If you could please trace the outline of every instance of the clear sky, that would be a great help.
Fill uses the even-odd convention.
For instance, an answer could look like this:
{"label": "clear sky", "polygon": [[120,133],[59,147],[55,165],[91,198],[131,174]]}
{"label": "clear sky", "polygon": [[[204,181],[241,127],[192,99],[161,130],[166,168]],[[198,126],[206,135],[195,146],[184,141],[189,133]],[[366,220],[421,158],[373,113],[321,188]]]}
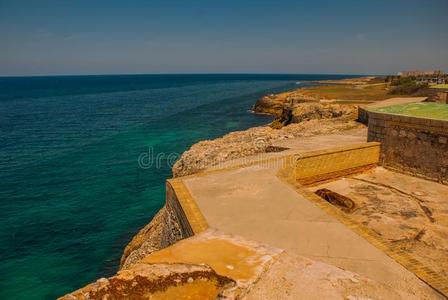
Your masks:
{"label": "clear sky", "polygon": [[97,74],[146,73],[328,73],[361,74],[386,74],[409,69],[440,69],[448,71],[448,0],[341,0],[335,1],[237,0],[205,1],[187,0],[130,0],[126,1],[76,0],[10,0],[0,0],[0,75]]}

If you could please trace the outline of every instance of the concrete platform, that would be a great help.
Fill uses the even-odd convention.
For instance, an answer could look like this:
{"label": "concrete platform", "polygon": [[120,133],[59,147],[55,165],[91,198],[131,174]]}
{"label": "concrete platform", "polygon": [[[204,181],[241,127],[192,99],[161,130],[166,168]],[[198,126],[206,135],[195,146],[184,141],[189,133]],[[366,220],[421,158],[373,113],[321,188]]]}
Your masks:
{"label": "concrete platform", "polygon": [[[353,144],[365,142],[365,129],[357,129],[342,134],[326,135],[281,141],[275,146],[288,146],[289,150],[233,160],[209,169],[205,172],[171,180],[170,184],[177,195],[187,219],[192,219],[195,224],[191,223],[194,234],[210,228],[270,245],[304,257],[330,264],[362,275],[393,288],[406,291],[423,299],[440,299],[440,292],[447,295],[448,281],[440,272],[434,272],[434,265],[416,260],[412,253],[379,236],[365,225],[365,220],[347,217],[345,213],[314,194],[314,190],[320,187],[336,186],[340,179],[332,179],[328,182],[314,187],[306,187],[299,184],[285,173],[284,163],[294,161],[293,157],[302,156],[312,152],[328,153],[330,148],[338,147],[344,149],[354,148]],[[442,197],[448,193],[448,187],[437,183],[377,168],[377,180],[379,184],[395,183],[398,189],[408,190],[416,195],[427,195],[428,200],[435,195]],[[440,210],[436,211],[437,219],[443,221],[442,226],[446,226],[446,207],[442,205]],[[360,179],[371,180],[364,174],[346,176]],[[339,184],[338,192],[344,194],[346,186]],[[392,214],[400,214],[400,209],[396,204]],[[376,196],[377,190],[371,190],[373,200]],[[443,250],[439,259],[447,259]],[[394,204],[393,194],[389,201]],[[372,219],[379,219],[373,214]]]}
{"label": "concrete platform", "polygon": [[276,170],[255,165],[250,167],[205,176],[188,178],[184,182],[206,219],[210,227],[218,229],[224,232],[238,235],[274,246],[296,254],[325,262],[362,275],[392,287],[406,290],[411,289],[413,293],[420,294],[431,293],[430,288],[421,282],[417,277],[367,241],[334,218],[297,193],[294,188],[281,180],[276,175]]}

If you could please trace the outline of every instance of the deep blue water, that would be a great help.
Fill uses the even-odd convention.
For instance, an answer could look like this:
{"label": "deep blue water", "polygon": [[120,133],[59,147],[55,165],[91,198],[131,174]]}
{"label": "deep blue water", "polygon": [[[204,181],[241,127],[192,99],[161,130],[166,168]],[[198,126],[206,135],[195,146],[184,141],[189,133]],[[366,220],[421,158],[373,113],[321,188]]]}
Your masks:
{"label": "deep blue water", "polygon": [[[51,299],[78,288],[99,277],[111,275],[116,271],[123,248],[136,232],[150,220],[164,202],[164,180],[171,175],[170,167],[165,158],[172,153],[180,153],[199,140],[217,137],[231,131],[244,129],[269,122],[271,118],[247,112],[257,99],[265,94],[296,88],[296,81],[340,78],[340,76],[318,75],[118,75],[114,76],[0,77],[0,299]],[[162,163],[148,168],[139,167],[139,157],[150,150],[162,157]]]}

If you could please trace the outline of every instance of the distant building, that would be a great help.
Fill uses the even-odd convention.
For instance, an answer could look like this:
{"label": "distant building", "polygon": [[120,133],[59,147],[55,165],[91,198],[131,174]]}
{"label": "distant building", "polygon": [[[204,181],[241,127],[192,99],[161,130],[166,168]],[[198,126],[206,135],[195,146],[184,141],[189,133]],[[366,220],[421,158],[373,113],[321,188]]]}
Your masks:
{"label": "distant building", "polygon": [[441,70],[425,71],[413,70],[415,71],[403,71],[398,73],[399,76],[406,77],[440,77],[445,75],[446,74],[442,71]]}
{"label": "distant building", "polygon": [[448,75],[444,73],[444,72],[440,70],[430,71],[421,71],[415,70],[417,71],[403,71],[398,73],[398,76],[403,77],[410,77],[414,79],[417,83],[422,84],[435,85],[440,84],[444,84],[448,83]]}

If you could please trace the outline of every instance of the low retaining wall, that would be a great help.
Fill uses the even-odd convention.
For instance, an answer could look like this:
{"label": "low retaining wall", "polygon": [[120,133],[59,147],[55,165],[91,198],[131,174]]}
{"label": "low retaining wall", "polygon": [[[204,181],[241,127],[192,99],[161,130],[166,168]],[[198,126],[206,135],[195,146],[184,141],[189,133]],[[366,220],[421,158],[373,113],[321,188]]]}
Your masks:
{"label": "low retaining wall", "polygon": [[382,142],[380,160],[381,164],[387,167],[408,173],[444,183],[448,183],[448,121],[436,120],[403,116],[373,112],[369,112],[368,141]]}
{"label": "low retaining wall", "polygon": [[377,165],[379,161],[380,143],[373,142],[333,148],[332,149],[308,152],[304,154],[295,157],[295,177],[296,181],[302,184],[311,184],[339,177],[363,171]]}
{"label": "low retaining wall", "polygon": [[189,237],[204,231],[209,227],[205,219],[184,183],[179,179],[170,179],[166,181],[166,204],[176,216],[179,221],[179,225],[181,229],[183,237]]}
{"label": "low retaining wall", "polygon": [[429,98],[428,96],[429,101],[434,102],[445,104],[448,104],[448,89],[442,89],[433,88],[429,89]]}

